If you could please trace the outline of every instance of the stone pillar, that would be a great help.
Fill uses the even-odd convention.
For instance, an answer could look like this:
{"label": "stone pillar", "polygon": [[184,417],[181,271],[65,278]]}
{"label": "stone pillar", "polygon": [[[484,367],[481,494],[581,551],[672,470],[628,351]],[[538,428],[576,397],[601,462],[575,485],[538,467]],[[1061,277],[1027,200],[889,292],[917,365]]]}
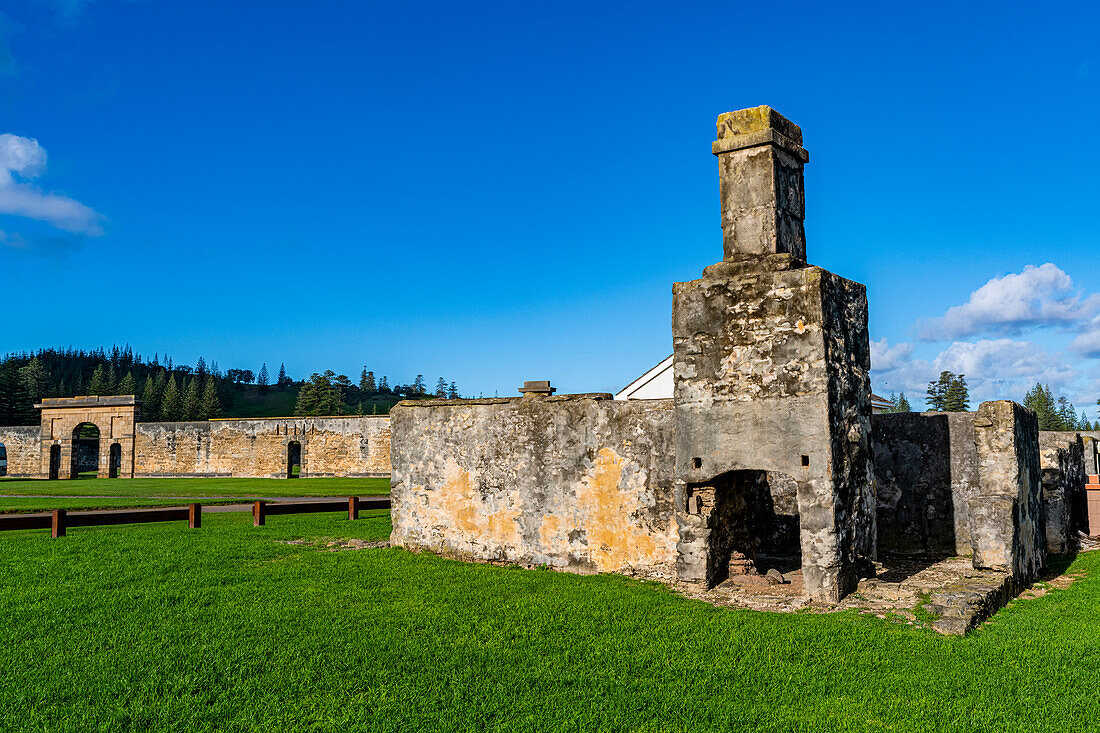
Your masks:
{"label": "stone pillar", "polygon": [[705,497],[741,480],[734,472],[769,472],[768,484],[796,483],[804,589],[811,598],[835,602],[854,589],[860,576],[872,573],[875,553],[875,502],[871,477],[869,351],[865,287],[806,264],[802,224],[802,164],[806,159],[799,128],[764,106],[721,116],[714,151],[720,160],[725,261],[706,268],[701,279],[673,285],[673,318],[678,518],[681,535],[677,573],[685,580],[713,582],[714,552],[724,552],[714,513],[705,512]]}
{"label": "stone pillar", "polygon": [[770,107],[763,106],[724,114],[717,120],[717,139],[712,145],[713,153],[718,157],[724,253],[724,259],[729,260],[739,255],[785,253],[799,260],[806,261],[806,247],[803,223],[805,216],[803,166],[808,160],[808,152],[802,148],[802,130]]}
{"label": "stone pillar", "polygon": [[971,536],[974,567],[1009,571],[1019,582],[1028,583],[1035,579],[1046,563],[1046,539],[1041,503],[1041,486],[1037,419],[1032,411],[1012,401],[982,402],[975,419],[975,438],[980,469],[979,492],[970,499]]}

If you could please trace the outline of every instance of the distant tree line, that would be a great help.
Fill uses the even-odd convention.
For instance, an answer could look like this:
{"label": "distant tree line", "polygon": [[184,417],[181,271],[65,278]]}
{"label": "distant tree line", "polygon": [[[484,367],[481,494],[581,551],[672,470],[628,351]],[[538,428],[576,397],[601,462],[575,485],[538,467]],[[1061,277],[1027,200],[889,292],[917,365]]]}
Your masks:
{"label": "distant tree line", "polygon": [[418,374],[412,384],[390,386],[386,375],[376,379],[375,373],[364,366],[357,384],[353,384],[347,376],[327,370],[322,373],[313,373],[302,385],[298,393],[294,412],[295,416],[312,416],[354,414],[386,414],[394,403],[399,399],[460,398],[455,381],[448,382],[442,377],[438,378],[434,391],[428,392],[423,375]]}
{"label": "distant tree line", "polygon": [[1092,430],[1097,429],[1098,425],[1090,422],[1084,414],[1077,415],[1075,409],[1065,396],[1054,397],[1051,387],[1037,383],[1025,394],[1024,405],[1036,413],[1040,430],[1062,431],[1085,430]]}
{"label": "distant tree line", "polygon": [[142,421],[178,421],[211,419],[227,413],[236,417],[272,416],[272,409],[285,416],[292,408],[295,415],[324,415],[387,414],[391,406],[401,399],[422,399],[432,397],[460,397],[455,384],[440,377],[433,392],[428,390],[421,374],[411,383],[391,386],[386,375],[376,379],[374,372],[364,367],[357,385],[330,370],[313,374],[303,383],[291,379],[281,363],[273,382],[265,362],[257,372],[245,369],[220,370],[217,363],[200,357],[194,366],[175,364],[170,356],[156,354],[150,359],[144,359],[127,345],[109,350],[45,349],[35,352],[9,354],[0,358],[0,425],[35,425],[41,419],[33,405],[45,398],[84,395],[135,395],[143,401],[141,416]]}
{"label": "distant tree line", "polygon": [[884,412],[889,413],[905,413],[912,412],[911,406],[903,391],[900,394],[896,395],[892,393],[889,399],[891,407],[884,409]]}
{"label": "distant tree line", "polygon": [[110,350],[45,349],[32,353],[10,354],[0,358],[0,425],[35,425],[39,419],[35,404],[45,398],[85,395],[134,395],[143,400],[142,419],[146,421],[165,420],[200,420],[221,415],[223,394],[226,390],[225,379],[214,362],[209,365],[200,357],[195,367],[174,364],[171,357],[144,359],[129,347],[114,347]]}
{"label": "distant tree line", "polygon": [[[1025,395],[1023,404],[1036,413],[1040,430],[1064,431],[1081,430],[1100,430],[1100,420],[1091,423],[1084,414],[1077,415],[1075,409],[1065,396],[1055,397],[1049,385],[1036,384]],[[936,379],[929,383],[927,390],[927,406],[929,411],[957,412],[970,410],[970,396],[964,375],[945,371]],[[891,395],[890,401],[894,406],[885,412],[909,412],[912,408],[902,392],[898,397]]]}

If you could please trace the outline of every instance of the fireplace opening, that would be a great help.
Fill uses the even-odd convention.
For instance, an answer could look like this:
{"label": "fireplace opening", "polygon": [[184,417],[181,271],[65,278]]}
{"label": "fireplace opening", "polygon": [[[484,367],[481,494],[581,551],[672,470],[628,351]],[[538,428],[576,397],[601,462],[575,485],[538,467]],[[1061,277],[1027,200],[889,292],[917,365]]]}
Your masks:
{"label": "fireplace opening", "polygon": [[774,570],[782,574],[793,573],[801,568],[801,554],[797,500],[797,483],[790,477],[782,473],[753,470],[737,470],[721,474],[706,481],[687,485],[689,511],[694,514],[704,514],[709,534],[707,552],[706,582],[709,588],[744,575],[750,580]]}

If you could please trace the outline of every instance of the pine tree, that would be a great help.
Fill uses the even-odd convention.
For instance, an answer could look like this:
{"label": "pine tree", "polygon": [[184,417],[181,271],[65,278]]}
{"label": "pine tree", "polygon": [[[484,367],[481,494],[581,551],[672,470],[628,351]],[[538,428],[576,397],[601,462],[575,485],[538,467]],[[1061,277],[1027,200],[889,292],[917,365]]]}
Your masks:
{"label": "pine tree", "polygon": [[459,394],[456,387],[456,382],[452,381],[449,386],[447,398],[450,399],[459,399]]}
{"label": "pine tree", "polygon": [[895,404],[894,412],[899,413],[907,413],[912,412],[911,406],[902,391],[899,395]]}
{"label": "pine tree", "polygon": [[193,377],[189,382],[184,392],[181,411],[183,420],[192,421],[199,419],[200,405],[199,380]]}
{"label": "pine tree", "polygon": [[17,363],[12,358],[0,362],[0,425],[21,425],[21,416],[20,401],[21,389]]}
{"label": "pine tree", "polygon": [[938,379],[929,383],[927,390],[927,404],[929,411],[943,411],[946,401],[947,392],[955,376],[954,374],[948,371],[942,371]]}
{"label": "pine tree", "polygon": [[33,404],[40,402],[48,393],[50,382],[50,375],[40,360],[36,356],[25,366],[19,369],[19,374],[24,395],[24,400],[33,408]]}
{"label": "pine tree", "polygon": [[959,374],[952,379],[945,394],[943,411],[948,412],[965,412],[970,409],[969,400],[969,390],[963,375]]}
{"label": "pine tree", "polygon": [[1059,425],[1058,429],[1064,431],[1075,430],[1077,425],[1077,418],[1075,409],[1065,396],[1060,396],[1057,401],[1057,413]]}
{"label": "pine tree", "polygon": [[293,381],[287,376],[284,364],[280,364],[280,367],[278,375],[276,384],[280,387],[284,387],[290,384]]}
{"label": "pine tree", "polygon": [[118,386],[119,382],[115,365],[115,360],[112,361],[107,372],[107,392],[103,393],[104,394],[113,395],[118,394]]}
{"label": "pine tree", "polygon": [[299,391],[295,409],[295,416],[317,416],[337,414],[339,397],[338,388],[332,384],[332,378],[336,375],[330,370],[322,374],[314,373],[303,385]]}
{"label": "pine tree", "polygon": [[161,400],[160,411],[160,419],[164,422],[171,422],[180,420],[181,406],[181,401],[180,394],[174,373],[169,377]]}
{"label": "pine tree", "polygon": [[111,394],[106,371],[101,363],[96,366],[91,379],[88,385],[88,394],[93,395],[106,395]]}
{"label": "pine tree", "polygon": [[437,382],[435,391],[434,395],[438,398],[446,398],[447,394],[447,384],[443,377],[439,377]]}
{"label": "pine tree", "polygon": [[1024,405],[1035,412],[1040,430],[1057,430],[1060,420],[1052,393],[1049,387],[1037,383],[1025,396]]}
{"label": "pine tree", "polygon": [[376,386],[375,377],[373,371],[368,371],[364,365],[359,387],[362,392],[368,395],[373,394],[376,390]]}
{"label": "pine tree", "polygon": [[217,392],[215,381],[212,376],[207,376],[199,408],[199,419],[206,420],[212,419],[220,416],[221,411],[221,407]]}
{"label": "pine tree", "polygon": [[[386,376],[382,376],[379,384],[378,391],[383,394],[387,394],[391,391],[388,385],[388,380]],[[1100,404],[1100,401],[1097,402]]]}
{"label": "pine tree", "polygon": [[259,386],[259,390],[261,394],[267,393],[269,386],[269,374],[265,363],[263,363],[257,379],[257,383]]}
{"label": "pine tree", "polygon": [[142,415],[145,420],[154,419],[159,415],[159,403],[158,396],[155,389],[155,376],[151,374],[146,378],[144,387],[142,391]]}
{"label": "pine tree", "polygon": [[419,396],[425,394],[426,387],[423,376],[422,374],[418,374],[415,379],[412,387],[415,395]]}
{"label": "pine tree", "polygon": [[121,381],[118,388],[118,394],[123,395],[136,395],[137,391],[137,387],[136,382],[131,372],[128,371]]}

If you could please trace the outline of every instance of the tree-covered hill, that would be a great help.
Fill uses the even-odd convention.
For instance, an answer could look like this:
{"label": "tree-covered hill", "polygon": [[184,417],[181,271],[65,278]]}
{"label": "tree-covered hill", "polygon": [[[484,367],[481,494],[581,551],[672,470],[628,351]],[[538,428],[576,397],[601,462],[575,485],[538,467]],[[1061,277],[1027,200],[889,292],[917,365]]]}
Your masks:
{"label": "tree-covered hill", "polygon": [[299,382],[288,376],[281,365],[273,379],[264,363],[258,372],[239,369],[221,370],[216,362],[199,358],[194,366],[174,363],[173,358],[157,354],[145,360],[128,346],[109,350],[44,349],[33,353],[10,354],[0,358],[0,425],[34,425],[40,420],[33,405],[44,398],[89,395],[133,394],[143,401],[142,421],[202,420],[221,417],[255,417],[384,414],[400,399],[459,396],[455,384],[440,378],[430,392],[419,374],[412,384],[390,386],[387,376],[377,378],[365,366],[357,383],[328,369]]}

